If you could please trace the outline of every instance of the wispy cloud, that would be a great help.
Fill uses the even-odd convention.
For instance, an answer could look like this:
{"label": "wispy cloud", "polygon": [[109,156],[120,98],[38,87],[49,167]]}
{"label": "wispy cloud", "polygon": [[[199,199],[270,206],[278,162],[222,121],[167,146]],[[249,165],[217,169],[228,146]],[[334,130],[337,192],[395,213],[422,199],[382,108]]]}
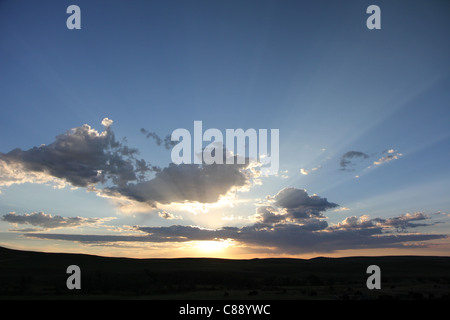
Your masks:
{"label": "wispy cloud", "polygon": [[385,219],[377,218],[373,220],[378,224],[385,227],[395,228],[397,232],[406,232],[410,228],[423,227],[433,225],[440,222],[428,223],[413,223],[413,221],[419,221],[426,220],[430,219],[430,216],[422,212],[417,212],[412,214],[408,213],[395,217]]}
{"label": "wispy cloud", "polygon": [[399,159],[404,154],[397,152],[397,151],[393,149],[388,149],[390,150],[386,150],[383,152],[383,156],[381,157],[377,160],[373,162],[373,165],[380,165],[384,163],[390,162],[390,161]]}
{"label": "wispy cloud", "polygon": [[306,169],[302,168],[301,167],[300,172],[302,175],[308,175],[309,173]]}
{"label": "wispy cloud", "polygon": [[367,166],[367,164],[365,165],[367,169],[378,166],[391,161],[396,160],[403,156],[403,154],[394,149],[390,148],[392,149],[387,149],[380,153],[375,153],[371,155],[360,151],[349,151],[343,154],[340,160],[340,171],[355,171],[355,167],[359,164],[360,165],[365,163],[365,161],[371,158],[373,159],[371,165]]}
{"label": "wispy cloud", "polygon": [[365,153],[358,151],[349,151],[342,155],[340,162],[340,166],[342,171],[351,171],[354,164],[354,160],[359,158],[360,159],[365,159],[369,158],[369,155]]}
{"label": "wispy cloud", "polygon": [[[22,224],[36,226],[45,229],[68,228],[89,225],[93,225],[101,223],[112,219],[114,218],[87,218],[76,216],[78,217],[64,217],[57,215],[53,215],[42,212],[33,212],[28,214],[26,213],[21,215],[14,212],[11,212],[2,216],[1,220],[13,224]],[[36,231],[36,229],[29,229],[32,231]],[[24,232],[24,229],[20,230],[20,231]]]}
{"label": "wispy cloud", "polygon": [[165,148],[169,150],[175,145],[179,142],[177,141],[172,141],[171,139],[171,135],[166,135],[163,140],[157,133],[148,131],[144,128],[141,128],[140,131],[142,133],[148,138],[153,138],[158,146],[164,145]]}

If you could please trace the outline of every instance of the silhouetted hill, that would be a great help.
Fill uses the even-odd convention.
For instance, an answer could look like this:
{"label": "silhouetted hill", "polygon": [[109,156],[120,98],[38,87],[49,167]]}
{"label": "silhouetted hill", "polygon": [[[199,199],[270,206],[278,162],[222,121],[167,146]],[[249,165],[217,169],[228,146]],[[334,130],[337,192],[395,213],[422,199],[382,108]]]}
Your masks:
{"label": "silhouetted hill", "polygon": [[[286,259],[282,258],[239,260],[202,258],[148,259],[114,258],[80,254],[34,252],[14,250],[0,247],[0,299],[18,298],[36,299],[209,299],[419,299],[450,299],[450,257],[420,256],[392,256],[298,259]],[[66,286],[66,281],[69,276],[66,272],[68,265],[78,265],[81,270],[81,290],[69,290]],[[381,270],[381,290],[369,290],[366,285],[366,281],[369,276],[366,272],[368,265],[378,265]]]}

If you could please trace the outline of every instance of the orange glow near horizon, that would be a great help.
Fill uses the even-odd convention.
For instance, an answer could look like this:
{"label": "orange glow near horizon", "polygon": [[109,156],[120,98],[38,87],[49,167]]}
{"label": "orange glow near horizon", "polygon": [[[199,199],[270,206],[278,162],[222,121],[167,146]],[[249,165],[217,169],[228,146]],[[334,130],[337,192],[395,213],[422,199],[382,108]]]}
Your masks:
{"label": "orange glow near horizon", "polygon": [[194,247],[198,252],[203,253],[210,255],[218,254],[223,253],[224,250],[232,245],[230,241],[222,240],[213,240],[211,241],[195,241],[194,246]]}

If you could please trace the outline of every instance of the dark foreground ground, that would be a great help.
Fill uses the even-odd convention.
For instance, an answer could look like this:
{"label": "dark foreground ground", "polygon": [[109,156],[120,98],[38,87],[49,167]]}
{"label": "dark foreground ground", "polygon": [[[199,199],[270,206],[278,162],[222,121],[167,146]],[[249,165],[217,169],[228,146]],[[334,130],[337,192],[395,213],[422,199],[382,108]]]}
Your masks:
{"label": "dark foreground ground", "polygon": [[[450,257],[398,256],[330,258],[317,258],[308,260],[296,259],[265,259],[237,260],[198,258],[172,259],[143,259],[111,258],[89,255],[33,252],[12,250],[0,247],[0,299],[162,299],[166,300],[241,299],[281,300],[308,299],[450,299]],[[81,270],[81,290],[69,290],[66,285],[66,281],[69,276],[66,272],[68,265],[78,265]],[[381,289],[368,290],[366,280],[370,275],[365,272],[369,265],[378,265],[381,270]]]}

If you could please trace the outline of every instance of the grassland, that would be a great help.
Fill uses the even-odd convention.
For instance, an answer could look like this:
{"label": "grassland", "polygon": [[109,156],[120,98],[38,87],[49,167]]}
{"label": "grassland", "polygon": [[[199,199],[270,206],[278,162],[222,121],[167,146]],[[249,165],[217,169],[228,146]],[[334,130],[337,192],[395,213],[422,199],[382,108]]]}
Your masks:
{"label": "grassland", "polygon": [[[245,300],[342,299],[450,299],[450,257],[418,256],[393,256],[299,259],[262,259],[240,260],[202,258],[149,259],[113,258],[89,255],[19,251],[0,247],[0,299],[124,299],[203,300],[208,299]],[[367,277],[366,270],[368,266],[375,264],[381,268],[381,290],[369,290],[366,286]],[[69,265],[78,265],[81,270],[81,290],[69,290],[66,285],[67,277],[66,270]]]}

